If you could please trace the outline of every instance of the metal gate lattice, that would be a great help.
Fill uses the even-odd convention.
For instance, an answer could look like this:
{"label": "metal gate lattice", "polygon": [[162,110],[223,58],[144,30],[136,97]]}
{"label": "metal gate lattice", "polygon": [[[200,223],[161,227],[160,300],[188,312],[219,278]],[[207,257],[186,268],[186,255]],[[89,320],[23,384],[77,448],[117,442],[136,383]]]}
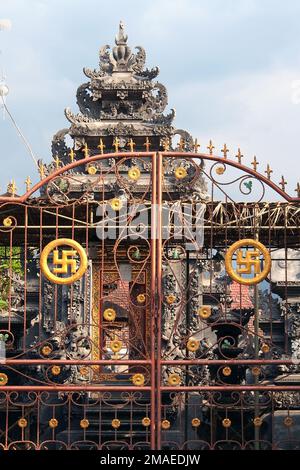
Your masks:
{"label": "metal gate lattice", "polygon": [[[1,197],[1,219],[0,344],[4,355],[0,365],[0,448],[5,449],[270,449],[298,448],[299,406],[298,334],[299,199],[290,197],[265,177],[239,163],[212,155],[182,152],[133,152],[98,155],[74,162],[46,177],[22,197]],[[262,242],[271,258],[271,270],[260,284],[246,285],[232,280],[225,265],[226,252],[236,241],[249,239]],[[50,242],[63,239],[78,242],[88,257],[85,273],[73,283],[54,283],[45,274],[41,253]],[[68,269],[78,268],[70,249],[49,255],[49,270],[53,273],[68,260]],[[89,184],[85,184],[75,168],[94,164],[96,169]],[[282,199],[273,203],[268,202],[270,191]],[[258,259],[257,270],[264,260]]]}

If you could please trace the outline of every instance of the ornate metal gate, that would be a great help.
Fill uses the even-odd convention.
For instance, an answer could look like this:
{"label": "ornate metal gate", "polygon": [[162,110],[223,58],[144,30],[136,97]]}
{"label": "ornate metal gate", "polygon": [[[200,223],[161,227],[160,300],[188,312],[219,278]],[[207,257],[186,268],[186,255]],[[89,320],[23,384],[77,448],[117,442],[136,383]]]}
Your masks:
{"label": "ornate metal gate", "polygon": [[[274,449],[299,448],[299,287],[299,198],[290,198],[285,191],[257,172],[256,159],[250,169],[242,165],[240,153],[237,161],[228,159],[225,145],[223,157],[215,157],[211,143],[208,154],[175,151],[113,153],[90,156],[57,169],[19,198],[10,186],[10,194],[0,198],[1,243],[0,382],[0,448],[5,449]],[[87,170],[88,179],[82,177],[78,168]],[[243,240],[236,252],[231,247]]]}

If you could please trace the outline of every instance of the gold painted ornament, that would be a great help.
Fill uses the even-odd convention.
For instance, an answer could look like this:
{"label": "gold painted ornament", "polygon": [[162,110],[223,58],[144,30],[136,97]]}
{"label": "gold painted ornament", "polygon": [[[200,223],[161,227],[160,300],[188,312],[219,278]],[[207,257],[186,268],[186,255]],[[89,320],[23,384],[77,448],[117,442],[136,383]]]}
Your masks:
{"label": "gold painted ornament", "polygon": [[119,352],[122,348],[122,341],[115,339],[110,342],[110,349],[115,353]]}
{"label": "gold painted ornament", "polygon": [[115,211],[120,211],[122,207],[122,203],[121,199],[117,198],[113,198],[110,203],[111,208]]}
{"label": "gold painted ornament", "polygon": [[228,418],[224,418],[222,421],[222,423],[223,427],[228,428],[231,426],[231,420]]}
{"label": "gold painted ornament", "polygon": [[170,421],[165,419],[165,421],[164,419],[161,423],[161,426],[163,430],[167,430],[170,429],[171,425]]}
{"label": "gold painted ornament", "polygon": [[168,376],[168,384],[171,386],[176,386],[180,384],[181,383],[181,379],[179,375],[175,373],[173,373]]}
{"label": "gold painted ornament", "polygon": [[115,418],[116,419],[113,419],[111,424],[114,429],[118,429],[121,425],[121,421],[119,419]]}
{"label": "gold painted ornament", "polygon": [[116,316],[116,311],[112,308],[108,308],[104,310],[103,317],[106,321],[113,322],[115,320]]}
{"label": "gold painted ornament", "polygon": [[228,366],[224,367],[222,370],[222,374],[226,377],[230,376],[232,372],[231,368]]}
{"label": "gold painted ornament", "polygon": [[8,382],[8,377],[5,373],[1,372],[3,373],[0,373],[0,386],[5,386]]}
{"label": "gold painted ornament", "polygon": [[133,181],[137,181],[140,177],[141,173],[139,168],[137,167],[133,167],[128,170],[128,177]]}
{"label": "gold painted ornament", "polygon": [[59,375],[61,371],[61,367],[57,365],[54,365],[53,367],[52,365],[51,372],[54,376],[58,376]]}
{"label": "gold painted ornament", "polygon": [[52,428],[56,428],[58,425],[58,420],[55,418],[51,418],[49,421],[49,427]]}
{"label": "gold painted ornament", "polygon": [[212,312],[212,310],[211,306],[203,306],[199,308],[198,313],[198,314],[201,318],[206,319],[210,317]]}
{"label": "gold painted ornament", "polygon": [[172,305],[176,300],[176,296],[172,294],[170,294],[166,296],[166,300],[169,305]]}
{"label": "gold painted ornament", "polygon": [[200,345],[200,341],[194,338],[190,338],[187,342],[187,347],[188,351],[193,352],[194,352],[198,350]]}
{"label": "gold painted ornament", "polygon": [[[86,272],[88,265],[88,261],[86,253],[83,247],[79,243],[72,239],[64,238],[54,240],[46,245],[41,254],[40,260],[41,270],[46,278],[55,284],[66,285],[71,284],[80,279]],[[52,251],[53,253],[53,260],[51,270],[48,264],[48,258]],[[64,277],[57,276],[57,274],[68,274],[70,269],[71,275]],[[59,252],[58,248],[62,246],[68,246],[70,249],[63,249]],[[76,260],[74,256],[79,257],[79,265],[78,270]]]}
{"label": "gold painted ornament", "polygon": [[139,373],[132,375],[132,381],[135,386],[143,386],[145,382],[145,378],[143,374]]}
{"label": "gold painted ornament", "polygon": [[149,417],[144,417],[142,420],[142,425],[145,427],[149,427],[151,423],[151,421]]}
{"label": "gold painted ornament", "polygon": [[[256,240],[252,239],[243,239],[233,243],[227,251],[225,257],[225,268],[227,273],[232,279],[240,284],[247,285],[255,285],[264,280],[270,272],[271,266],[271,257],[269,251],[263,244]],[[263,269],[261,269],[261,256],[263,256],[264,263],[263,265]],[[252,277],[243,278],[242,275],[252,275]],[[233,257],[236,253],[236,259],[233,266]],[[254,248],[248,249],[245,247],[249,246]]]}
{"label": "gold painted ornament", "polygon": [[83,429],[87,429],[89,426],[89,420],[85,418],[83,418],[80,422],[80,427]]}
{"label": "gold painted ornament", "polygon": [[13,219],[10,217],[6,217],[3,221],[3,226],[6,227],[11,227],[13,223]]}
{"label": "gold painted ornament", "polygon": [[48,345],[44,345],[41,349],[41,351],[42,355],[47,357],[48,356],[52,353],[53,349],[52,346]]}
{"label": "gold painted ornament", "polygon": [[175,175],[176,179],[180,180],[186,178],[187,174],[187,170],[183,167],[179,166],[179,167],[175,169]]}
{"label": "gold painted ornament", "polygon": [[93,175],[95,175],[97,173],[97,169],[94,165],[90,165],[87,170],[88,172],[88,174]]}
{"label": "gold painted ornament", "polygon": [[226,169],[222,166],[217,166],[215,170],[218,175],[220,175],[224,174],[225,170]]}
{"label": "gold painted ornament", "polygon": [[192,426],[196,428],[200,426],[201,424],[201,420],[198,418],[193,418],[191,422]]}
{"label": "gold painted ornament", "polygon": [[137,301],[139,304],[143,304],[145,302],[146,298],[145,294],[139,294],[137,297]]}
{"label": "gold painted ornament", "polygon": [[18,425],[20,428],[24,428],[27,427],[27,423],[28,424],[26,419],[24,418],[20,418],[18,421]]}

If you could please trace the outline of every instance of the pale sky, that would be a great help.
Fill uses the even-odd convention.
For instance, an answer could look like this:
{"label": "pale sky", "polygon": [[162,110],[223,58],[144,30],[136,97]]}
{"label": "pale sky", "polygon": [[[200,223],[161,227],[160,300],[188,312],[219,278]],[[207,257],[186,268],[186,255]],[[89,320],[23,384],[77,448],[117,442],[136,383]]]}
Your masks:
{"label": "pale sky", "polygon": [[[298,178],[298,161],[300,157],[299,127],[300,123],[300,54],[300,1],[294,0],[138,0],[0,0],[0,18],[11,19],[12,31],[0,31],[0,66],[4,71],[10,91],[6,104],[29,141],[37,157],[49,162],[51,157],[51,138],[57,130],[69,126],[64,116],[64,108],[69,107],[77,113],[75,94],[78,86],[87,80],[82,71],[83,67],[97,68],[99,46],[106,44],[112,44],[121,18],[125,23],[130,46],[141,45],[147,50],[147,67],[160,66],[159,79],[169,90],[169,106],[176,109],[176,126],[190,131],[201,142],[203,150],[211,138],[219,150],[225,141],[233,156],[239,146],[245,156],[244,162],[249,164],[255,154],[263,171],[269,161],[274,170],[273,179],[278,183],[283,173],[288,182],[288,192],[293,196]],[[0,115],[0,192],[4,192],[9,178],[16,177],[19,195],[24,192],[23,182],[28,174],[37,179],[33,163],[7,117],[4,121]]]}

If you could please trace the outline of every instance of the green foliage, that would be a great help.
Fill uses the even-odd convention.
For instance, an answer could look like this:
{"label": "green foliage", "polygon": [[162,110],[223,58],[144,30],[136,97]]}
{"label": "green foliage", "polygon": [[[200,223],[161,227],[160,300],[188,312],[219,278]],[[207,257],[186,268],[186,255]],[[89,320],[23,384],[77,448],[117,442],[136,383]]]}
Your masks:
{"label": "green foliage", "polygon": [[11,264],[11,268],[13,272],[17,273],[21,273],[23,272],[21,264],[20,254],[21,250],[19,247],[12,247],[11,254],[10,256],[10,249],[7,247],[0,247],[0,271],[3,270],[7,269],[7,271],[10,267],[10,262]]}
{"label": "green foliage", "polygon": [[8,301],[6,300],[2,300],[4,299],[0,298],[0,310],[4,309],[8,307]]}
{"label": "green foliage", "polygon": [[12,247],[11,249],[8,247],[0,247],[0,310],[5,310],[8,306],[8,301],[10,282],[10,270],[14,273],[23,274],[23,270],[21,262],[21,248],[17,247]]}

